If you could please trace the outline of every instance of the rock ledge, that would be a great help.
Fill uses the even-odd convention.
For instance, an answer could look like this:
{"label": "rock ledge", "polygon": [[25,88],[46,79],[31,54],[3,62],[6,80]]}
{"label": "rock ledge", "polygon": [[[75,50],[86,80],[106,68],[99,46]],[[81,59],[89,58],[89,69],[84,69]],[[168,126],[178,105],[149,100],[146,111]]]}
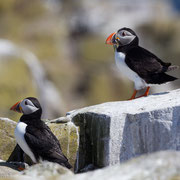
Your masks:
{"label": "rock ledge", "polygon": [[172,91],[148,96],[130,101],[112,102],[105,103],[80,109],[72,111],[67,114],[68,119],[71,119],[76,125],[80,127],[80,144],[79,153],[78,168],[81,169],[90,164],[92,164],[98,168],[123,162],[133,157],[148,153],[164,150],[180,150],[180,89]]}

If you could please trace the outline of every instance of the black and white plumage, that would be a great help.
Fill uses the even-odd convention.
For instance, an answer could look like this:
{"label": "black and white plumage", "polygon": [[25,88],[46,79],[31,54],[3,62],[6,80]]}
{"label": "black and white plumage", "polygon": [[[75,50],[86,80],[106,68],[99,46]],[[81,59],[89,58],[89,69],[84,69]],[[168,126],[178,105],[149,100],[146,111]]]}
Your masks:
{"label": "black and white plumage", "polygon": [[14,111],[23,113],[16,127],[15,132],[15,137],[18,144],[21,148],[31,159],[35,164],[41,160],[46,160],[51,162],[55,162],[59,164],[68,168],[72,167],[69,163],[67,158],[66,158],[62,152],[60,144],[58,140],[47,125],[41,120],[42,109],[40,104],[38,100],[36,98],[30,97],[29,98],[25,98],[24,100],[17,102],[13,107],[12,105],[11,110],[15,110]]}
{"label": "black and white plumage", "polygon": [[171,63],[166,63],[164,62],[155,55],[147,50],[139,46],[139,39],[135,32],[129,28],[123,28],[119,30],[118,29],[117,33],[113,33],[107,38],[106,43],[109,44],[114,45],[115,53],[115,58],[116,64],[121,72],[123,74],[128,77],[128,78],[134,82],[135,90],[131,99],[134,99],[138,90],[142,89],[146,87],[148,88],[143,96],[147,96],[149,91],[150,86],[154,85],[161,84],[176,80],[177,78],[171,76],[165,73],[167,72],[178,68],[178,66],[172,66]]}

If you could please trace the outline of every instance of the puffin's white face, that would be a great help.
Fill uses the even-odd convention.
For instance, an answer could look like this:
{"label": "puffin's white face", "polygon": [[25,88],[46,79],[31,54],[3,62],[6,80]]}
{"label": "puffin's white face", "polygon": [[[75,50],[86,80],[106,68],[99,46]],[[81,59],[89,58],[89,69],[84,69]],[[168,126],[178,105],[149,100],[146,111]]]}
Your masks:
{"label": "puffin's white face", "polygon": [[120,44],[118,45],[126,45],[132,42],[132,41],[137,37],[128,31],[126,30],[121,30],[119,31],[115,34],[115,38],[114,36],[116,42]]}
{"label": "puffin's white face", "polygon": [[38,108],[28,99],[24,99],[24,100],[20,102],[20,107],[23,113],[23,114],[28,115],[26,114],[30,114],[37,111],[38,110],[40,109]]}

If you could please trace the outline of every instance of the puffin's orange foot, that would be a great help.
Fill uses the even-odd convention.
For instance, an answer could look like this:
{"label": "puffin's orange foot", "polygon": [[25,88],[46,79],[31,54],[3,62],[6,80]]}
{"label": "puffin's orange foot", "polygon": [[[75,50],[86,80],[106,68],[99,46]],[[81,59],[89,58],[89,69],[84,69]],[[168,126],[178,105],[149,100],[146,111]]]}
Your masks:
{"label": "puffin's orange foot", "polygon": [[148,96],[150,88],[151,87],[147,87],[147,88],[144,94],[138,97],[136,97],[136,95],[138,91],[136,90],[134,90],[134,92],[132,96],[129,100],[133,100],[134,99],[143,97]]}
{"label": "puffin's orange foot", "polygon": [[144,94],[136,98],[138,98],[144,97],[148,96],[150,88],[151,87],[147,87],[147,88]]}
{"label": "puffin's orange foot", "polygon": [[17,169],[20,171],[21,171],[25,170],[25,168],[21,166],[20,165]]}
{"label": "puffin's orange foot", "polygon": [[137,89],[136,91],[135,89],[133,94],[129,100],[132,100],[136,98],[137,97],[135,97],[137,93]]}

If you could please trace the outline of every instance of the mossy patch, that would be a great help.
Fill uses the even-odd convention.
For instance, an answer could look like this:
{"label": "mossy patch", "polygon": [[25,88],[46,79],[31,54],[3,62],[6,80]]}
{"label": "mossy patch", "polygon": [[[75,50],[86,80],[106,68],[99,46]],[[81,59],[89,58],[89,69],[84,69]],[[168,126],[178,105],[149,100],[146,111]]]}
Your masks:
{"label": "mossy patch", "polygon": [[4,119],[0,118],[0,138],[1,136],[0,141],[0,159],[7,160],[14,148],[16,144],[16,142],[14,138],[14,131],[16,124],[16,123],[8,119]]}

